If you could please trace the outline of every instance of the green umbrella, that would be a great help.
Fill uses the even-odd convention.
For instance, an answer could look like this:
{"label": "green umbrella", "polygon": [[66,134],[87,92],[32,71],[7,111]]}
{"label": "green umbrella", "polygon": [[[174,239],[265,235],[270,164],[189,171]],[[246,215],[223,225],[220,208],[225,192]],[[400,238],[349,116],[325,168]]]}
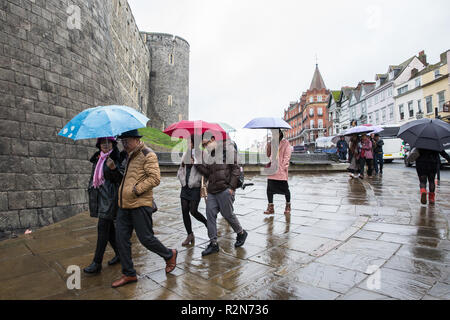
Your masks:
{"label": "green umbrella", "polygon": [[218,122],[217,124],[218,124],[228,133],[236,132],[236,129],[226,123],[222,122]]}

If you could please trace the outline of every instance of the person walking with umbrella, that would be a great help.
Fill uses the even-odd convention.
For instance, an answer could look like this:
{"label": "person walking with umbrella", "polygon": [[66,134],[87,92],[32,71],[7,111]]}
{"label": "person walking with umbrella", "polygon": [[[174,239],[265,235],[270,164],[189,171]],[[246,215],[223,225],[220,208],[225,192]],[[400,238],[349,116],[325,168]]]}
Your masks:
{"label": "person walking with umbrella", "polygon": [[236,233],[237,237],[234,247],[240,247],[244,244],[248,234],[242,227],[237,217],[234,212],[233,204],[235,200],[235,194],[238,184],[240,174],[240,170],[237,161],[237,153],[233,142],[229,139],[219,141],[212,137],[209,139],[204,139],[202,143],[207,150],[207,155],[203,160],[196,158],[194,165],[198,171],[208,179],[206,207],[208,236],[210,240],[208,247],[202,252],[202,256],[210,255],[219,251],[219,246],[217,240],[217,216],[219,211]]}
{"label": "person walking with umbrella", "polygon": [[420,200],[422,204],[427,204],[427,191],[426,187],[428,182],[429,193],[428,193],[430,205],[435,203],[435,179],[438,165],[440,161],[439,155],[442,155],[450,163],[450,157],[445,151],[445,147],[450,145],[450,124],[437,119],[419,119],[401,126],[397,136],[413,147],[406,161],[416,161],[416,171],[419,178],[420,192]]}
{"label": "person walking with umbrella", "polygon": [[359,143],[358,134],[353,134],[350,140],[349,153],[349,159],[350,165],[348,169],[347,169],[350,173],[351,178],[358,178],[360,175],[359,159],[360,155]]}
{"label": "person walking with umbrella", "polygon": [[117,212],[117,198],[119,186],[122,179],[123,171],[120,167],[121,160],[125,157],[124,152],[120,153],[115,138],[111,137],[97,138],[96,146],[99,150],[91,157],[90,162],[93,164],[91,177],[88,190],[89,196],[89,210],[92,217],[98,218],[98,235],[95,255],[91,264],[87,267],[83,269],[85,273],[95,274],[101,272],[104,253],[108,242],[109,242],[115,252],[115,256],[112,260],[108,261],[108,265],[114,265],[120,261],[116,242],[116,238],[114,222]]}
{"label": "person walking with umbrella", "polygon": [[197,152],[197,157],[202,158],[205,156],[204,151],[199,150],[198,148],[194,148],[194,137],[192,134],[190,141],[190,147],[183,155],[181,164],[178,170],[177,176],[182,186],[180,197],[181,201],[182,212],[184,225],[187,232],[187,238],[183,241],[182,246],[186,246],[192,243],[194,243],[195,239],[192,229],[190,214],[199,221],[203,223],[207,228],[207,219],[197,210],[201,199],[200,195],[200,191],[202,176],[194,165],[193,167],[195,155]]}
{"label": "person walking with umbrella", "polygon": [[117,245],[119,252],[123,276],[118,280],[112,283],[113,288],[119,287],[129,283],[137,281],[136,272],[133,266],[131,254],[131,244],[130,239],[134,228],[139,240],[144,247],[162,257],[166,262],[166,273],[172,272],[176,266],[177,250],[165,247],[155,236],[153,231],[152,214],[156,211],[156,207],[153,196],[153,188],[157,187],[160,183],[160,172],[157,155],[140,140],[141,136],[136,129],[122,133],[118,138],[122,141],[124,149],[127,153],[126,167],[123,179],[119,189],[118,203],[119,207],[117,218],[117,229],[116,234]]}
{"label": "person walking with umbrella", "polygon": [[[121,200],[117,198],[118,186],[121,182],[123,168],[121,159],[126,157],[126,152],[118,155],[117,143],[113,137],[133,129],[144,127],[150,119],[141,113],[130,107],[121,105],[108,105],[85,109],[74,117],[59,131],[58,135],[74,140],[104,137],[97,140],[97,147],[101,150],[91,158],[93,169],[89,190],[89,204],[91,215],[99,218],[97,247],[93,263],[83,270],[88,273],[100,273],[104,251],[109,241],[117,255],[107,264],[114,264],[120,261],[126,264],[120,256],[120,244],[117,237],[113,237],[114,233],[114,225],[113,220],[116,216],[117,204],[121,205]],[[139,201],[135,199],[127,201],[133,205],[145,200],[148,196]],[[148,179],[144,179],[141,185],[149,186]],[[129,154],[133,149],[125,148]],[[121,225],[118,220],[116,229]],[[143,194],[147,193],[147,188]]]}
{"label": "person walking with umbrella", "polygon": [[360,164],[360,177],[363,178],[364,176],[365,165],[367,165],[367,174],[370,178],[372,176],[373,154],[372,146],[372,142],[369,137],[365,134],[363,134],[361,140]]}
{"label": "person walking with umbrella", "polygon": [[274,141],[275,144],[279,146],[276,154],[271,154],[272,144],[268,141],[266,148],[266,155],[271,158],[271,160],[266,168],[267,170],[264,174],[269,174],[267,188],[268,206],[264,214],[274,214],[273,194],[284,194],[286,199],[285,214],[290,214],[291,210],[291,196],[288,183],[288,171],[292,149],[289,143],[283,136],[281,129],[293,129],[287,122],[280,118],[268,117],[261,117],[259,118],[255,118],[245,125],[244,128],[255,129],[271,129],[273,135],[279,134],[279,141]]}
{"label": "person walking with umbrella", "polygon": [[283,133],[279,128],[279,145],[277,154],[273,155],[271,153],[271,144],[269,141],[266,148],[267,156],[271,158],[271,163],[278,161],[278,168],[276,173],[268,177],[267,184],[267,190],[268,206],[264,214],[275,214],[273,200],[275,194],[281,194],[285,196],[286,202],[284,214],[290,214],[291,210],[291,195],[288,183],[288,170],[292,151],[289,142],[284,137]]}
{"label": "person walking with umbrella", "polygon": [[423,148],[419,148],[412,152],[418,153],[418,156],[416,160],[416,171],[419,179],[420,191],[420,199],[422,204],[427,204],[427,182],[428,180],[429,198],[429,203],[434,205],[435,201],[435,179],[437,172],[437,167],[440,163],[440,159],[439,155],[441,155],[450,163],[450,156],[444,151],[440,152]]}

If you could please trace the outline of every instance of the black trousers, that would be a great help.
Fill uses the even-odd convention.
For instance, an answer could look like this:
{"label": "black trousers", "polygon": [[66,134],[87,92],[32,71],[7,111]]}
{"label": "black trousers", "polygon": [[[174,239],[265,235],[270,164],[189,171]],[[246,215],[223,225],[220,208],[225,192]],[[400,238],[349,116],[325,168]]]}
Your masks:
{"label": "black trousers", "polygon": [[96,263],[101,264],[103,260],[104,253],[108,242],[109,242],[113,249],[116,255],[118,255],[118,252],[116,244],[116,236],[115,232],[114,221],[107,219],[99,218],[98,223],[98,233],[97,244],[95,254],[93,261]]}
{"label": "black trousers", "polygon": [[370,176],[372,175],[373,169],[373,159],[369,159],[361,158],[359,159],[360,163],[360,174],[363,175],[364,175],[365,164],[366,166],[367,164],[367,175]]}
{"label": "black trousers", "polygon": [[200,201],[190,200],[186,200],[188,199],[181,198],[181,203],[182,209],[183,221],[188,235],[192,233],[192,225],[190,217],[190,214],[199,221],[206,225],[207,227],[207,220],[198,210],[198,208]]}
{"label": "black trousers", "polygon": [[119,208],[117,216],[116,235],[117,246],[122,266],[122,273],[127,276],[135,276],[136,272],[133,265],[131,254],[131,238],[133,230],[134,229],[141,244],[149,250],[157,254],[166,260],[172,258],[173,252],[163,245],[154,235],[151,215],[153,211],[151,207],[140,207],[135,209],[123,209]]}
{"label": "black trousers", "polygon": [[266,191],[269,204],[273,204],[274,193],[275,194],[281,194],[285,195],[286,202],[290,202],[291,198],[291,196],[289,188],[288,181],[285,181],[268,179],[267,185],[267,189]]}

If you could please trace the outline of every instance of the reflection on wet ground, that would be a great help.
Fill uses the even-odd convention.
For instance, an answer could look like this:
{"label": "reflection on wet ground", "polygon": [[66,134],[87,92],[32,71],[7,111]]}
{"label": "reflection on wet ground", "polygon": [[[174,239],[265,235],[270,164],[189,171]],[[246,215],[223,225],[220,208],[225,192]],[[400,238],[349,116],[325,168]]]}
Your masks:
{"label": "reflection on wet ground", "polygon": [[[69,275],[65,272],[70,265],[87,266],[92,260],[96,242],[96,220],[85,213],[18,238],[0,242],[0,299],[450,299],[450,246],[448,225],[450,220],[450,181],[441,181],[438,187],[436,205],[420,206],[418,182],[414,172],[405,172],[387,167],[384,176],[363,179],[351,179],[344,173],[317,173],[291,176],[289,182],[292,195],[292,211],[290,216],[284,216],[284,200],[282,196],[275,196],[275,216],[263,215],[266,205],[266,179],[259,176],[248,178],[256,185],[238,191],[234,208],[243,226],[250,233],[243,248],[234,248],[235,233],[219,214],[218,225],[220,252],[203,258],[200,253],[208,244],[207,230],[200,222],[192,220],[196,240],[194,246],[182,247],[181,243],[186,236],[179,205],[179,185],[175,177],[163,177],[161,186],[154,190],[160,211],[153,216],[155,234],[166,246],[179,249],[178,266],[171,275],[164,273],[164,260],[141,246],[134,235],[132,239],[134,261],[139,277],[139,282],[116,289],[110,288],[111,282],[121,276],[121,265],[107,266],[106,262],[114,255],[109,246],[104,259],[102,274],[92,276],[81,274],[81,290],[68,290],[66,284]],[[199,211],[206,212],[203,200]]]}

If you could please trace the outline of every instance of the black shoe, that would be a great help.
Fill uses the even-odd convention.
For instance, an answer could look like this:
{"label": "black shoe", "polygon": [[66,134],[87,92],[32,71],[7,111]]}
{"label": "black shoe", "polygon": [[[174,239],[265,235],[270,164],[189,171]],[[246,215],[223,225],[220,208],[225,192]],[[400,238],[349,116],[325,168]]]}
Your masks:
{"label": "black shoe", "polygon": [[237,248],[237,247],[241,247],[245,242],[246,238],[247,238],[248,234],[244,229],[243,232],[237,235],[237,238],[234,246]]}
{"label": "black shoe", "polygon": [[120,262],[120,259],[118,255],[117,255],[114,257],[109,261],[108,260],[108,265],[114,265]]}
{"label": "black shoe", "polygon": [[99,273],[101,272],[102,266],[101,264],[98,264],[94,262],[92,262],[92,264],[82,270],[85,271],[83,272],[92,274]]}
{"label": "black shoe", "polygon": [[219,247],[217,243],[210,243],[206,249],[202,252],[202,256],[205,256],[210,254],[219,252]]}

